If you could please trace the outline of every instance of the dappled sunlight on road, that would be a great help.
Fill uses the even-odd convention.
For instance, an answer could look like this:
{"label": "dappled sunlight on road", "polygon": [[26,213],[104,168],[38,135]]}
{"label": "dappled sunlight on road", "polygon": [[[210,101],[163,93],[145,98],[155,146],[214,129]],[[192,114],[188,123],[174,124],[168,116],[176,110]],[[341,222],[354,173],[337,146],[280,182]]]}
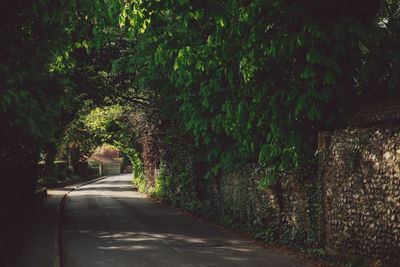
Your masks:
{"label": "dappled sunlight on road", "polygon": [[146,198],[146,196],[142,194],[133,194],[134,190],[134,189],[133,185],[125,186],[116,186],[104,185],[100,185],[94,184],[96,185],[87,186],[80,188],[76,190],[71,193],[75,196],[91,196],[108,195],[112,195],[113,197],[134,198]]}
{"label": "dappled sunlight on road", "polygon": [[[92,244],[98,244],[91,249],[99,252],[99,259],[116,251],[117,253],[128,252],[134,255],[156,255],[166,253],[170,255],[176,253],[179,255],[190,255],[191,259],[202,258],[203,263],[209,266],[220,266],[214,262],[225,261],[233,263],[243,261],[243,262],[250,261],[253,249],[246,244],[232,245],[236,242],[230,242],[229,238],[225,240],[220,239],[210,240],[199,238],[194,238],[190,236],[177,234],[167,234],[153,233],[144,231],[132,232],[113,232],[82,230],[78,232],[82,237],[96,241]],[[66,236],[76,234],[67,230]]]}
{"label": "dappled sunlight on road", "polygon": [[47,195],[50,196],[63,196],[71,189],[69,188],[56,188],[52,189],[48,189],[47,191]]}
{"label": "dappled sunlight on road", "polygon": [[146,196],[135,191],[131,181],[131,176],[114,176],[79,188],[71,192],[66,201],[63,233],[65,244],[67,266],[71,267],[78,266],[82,262],[90,262],[92,266],[237,266],[265,266],[266,260],[273,259],[280,266],[303,266],[296,263],[292,265],[293,259],[255,245],[251,242],[223,232],[211,225],[181,213],[177,210],[150,200]]}
{"label": "dappled sunlight on road", "polygon": [[75,196],[99,196],[112,195],[113,197],[134,198],[147,198],[144,194],[137,193],[133,195],[133,192],[137,191],[133,184],[131,182],[131,175],[122,175],[122,178],[115,178],[114,176],[112,180],[101,181],[87,185],[86,185],[75,190],[71,193]]}

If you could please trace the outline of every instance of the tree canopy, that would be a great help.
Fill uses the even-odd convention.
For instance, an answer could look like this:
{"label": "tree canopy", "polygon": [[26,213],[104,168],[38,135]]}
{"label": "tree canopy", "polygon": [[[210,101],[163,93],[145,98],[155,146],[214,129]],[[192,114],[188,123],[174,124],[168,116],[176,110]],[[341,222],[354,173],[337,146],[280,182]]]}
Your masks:
{"label": "tree canopy", "polygon": [[296,168],[309,164],[315,154],[317,131],[340,126],[347,118],[368,101],[380,101],[377,96],[397,95],[399,67],[399,57],[393,49],[398,43],[398,3],[391,1],[339,1],[327,4],[320,1],[274,1],[268,0],[246,1],[130,1],[120,5],[119,23],[131,40],[137,42],[124,68],[136,74],[132,86],[139,92],[151,92],[151,96],[161,102],[161,113],[169,120],[183,121],[185,130],[192,134],[197,144],[206,145],[209,161],[215,163],[208,175],[215,174],[220,170],[241,162],[257,162],[267,169],[267,177],[272,177],[276,171]]}
{"label": "tree canopy", "polygon": [[[317,132],[343,125],[343,121],[369,101],[381,101],[381,96],[398,96],[400,61],[399,39],[400,25],[398,0],[367,1],[353,0],[328,3],[316,0],[298,1],[276,0],[259,0],[193,1],[183,0],[81,1],[17,0],[10,9],[2,9],[0,39],[3,45],[0,53],[1,117],[5,119],[1,127],[1,157],[6,159],[13,147],[41,149],[48,143],[61,138],[70,122],[75,119],[85,100],[91,99],[93,107],[120,103],[133,113],[144,109],[154,128],[174,125],[186,133],[209,160],[207,178],[236,164],[257,163],[266,169],[266,181],[273,178],[276,172],[308,165],[313,159],[316,147]],[[115,122],[125,137],[133,128]],[[130,139],[124,146],[136,142]]]}

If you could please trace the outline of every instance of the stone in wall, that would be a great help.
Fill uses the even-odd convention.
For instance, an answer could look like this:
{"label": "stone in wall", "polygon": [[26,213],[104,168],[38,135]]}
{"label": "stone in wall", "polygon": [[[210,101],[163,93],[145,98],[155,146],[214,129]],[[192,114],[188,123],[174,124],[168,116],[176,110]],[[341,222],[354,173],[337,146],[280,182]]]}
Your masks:
{"label": "stone in wall", "polygon": [[323,238],[323,211],[313,208],[323,201],[312,197],[319,195],[316,191],[321,190],[320,195],[322,195],[321,188],[317,190],[315,186],[316,181],[313,172],[311,179],[305,179],[304,174],[294,173],[283,173],[271,184],[264,189],[258,188],[263,174],[255,171],[250,168],[240,171],[233,171],[219,180],[218,190],[219,203],[217,204],[221,214],[225,215],[232,216],[234,221],[247,226],[248,230],[252,231],[258,236],[265,239],[270,242],[275,241],[287,246],[295,246],[305,248],[314,248],[322,246]]}
{"label": "stone in wall", "polygon": [[331,135],[331,143],[326,152],[327,157],[322,166],[325,188],[326,236],[326,242],[327,250],[334,254],[353,256],[362,256],[375,261],[385,262],[387,265],[400,266],[400,131],[400,127],[391,126],[386,128],[338,130]]}

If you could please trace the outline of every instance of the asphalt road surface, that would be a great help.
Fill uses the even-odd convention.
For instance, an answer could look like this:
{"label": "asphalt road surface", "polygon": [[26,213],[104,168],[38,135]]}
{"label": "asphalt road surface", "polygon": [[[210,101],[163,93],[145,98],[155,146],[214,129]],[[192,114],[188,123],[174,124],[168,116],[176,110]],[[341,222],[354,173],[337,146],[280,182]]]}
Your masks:
{"label": "asphalt road surface", "polygon": [[124,267],[143,266],[278,266],[305,266],[290,256],[278,253],[272,250],[261,247],[253,243],[217,229],[210,225],[146,198],[146,196],[135,191],[131,183],[132,174],[110,177],[82,187],[70,193],[65,203],[61,224],[62,256],[63,267],[96,266]]}

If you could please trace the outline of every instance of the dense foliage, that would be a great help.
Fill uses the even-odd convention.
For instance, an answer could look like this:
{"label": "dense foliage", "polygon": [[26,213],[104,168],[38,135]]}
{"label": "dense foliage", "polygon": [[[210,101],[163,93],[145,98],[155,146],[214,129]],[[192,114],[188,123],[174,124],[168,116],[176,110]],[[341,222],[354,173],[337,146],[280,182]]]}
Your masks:
{"label": "dense foliage", "polygon": [[[11,7],[0,10],[0,116],[2,120],[0,127],[0,161],[10,163],[30,163],[15,176],[34,189],[34,179],[24,179],[28,174],[33,177],[40,153],[45,154],[48,167],[54,166],[55,151],[62,149],[88,155],[99,144],[107,142],[121,149],[132,161],[137,182],[152,186],[159,197],[190,210],[212,210],[214,203],[222,203],[218,197],[218,179],[229,169],[251,166],[264,174],[261,187],[274,180],[279,172],[302,169],[312,164],[315,159],[318,132],[346,125],[350,117],[364,106],[374,103],[399,102],[400,68],[400,6],[398,0],[343,0],[326,2],[321,0],[227,0],[221,1],[201,0],[129,0],[83,0],[77,1],[17,0],[9,3]],[[303,187],[310,192],[319,187]]]}
{"label": "dense foliage", "polygon": [[257,162],[267,169],[267,181],[273,178],[276,171],[297,168],[309,164],[313,157],[316,146],[317,132],[338,125],[373,97],[373,101],[381,101],[375,97],[381,95],[396,94],[394,88],[398,88],[399,56],[393,49],[398,42],[398,3],[390,1],[367,1],[339,1],[325,5],[317,1],[272,1],[268,0],[248,1],[181,1],[131,1],[120,6],[119,24],[125,29],[128,37],[137,42],[125,68],[137,74],[132,85],[139,91],[144,90],[152,92],[152,97],[161,102],[161,109],[165,119],[184,123],[184,128],[192,134],[197,145],[206,145],[209,162],[214,162],[209,176],[238,163]]}
{"label": "dense foliage", "polygon": [[339,1],[327,4],[314,0],[302,1],[267,0],[247,1],[238,0],[220,1],[104,1],[60,1],[55,3],[45,0],[31,1],[13,1],[13,7],[2,11],[1,40],[4,45],[1,51],[1,116],[6,119],[1,130],[3,144],[1,150],[4,159],[11,147],[45,147],[47,143],[57,141],[82,105],[83,100],[90,98],[97,104],[104,105],[104,98],[131,106],[155,110],[162,115],[163,122],[182,125],[198,146],[204,146],[213,165],[207,176],[215,175],[221,170],[239,163],[257,162],[265,167],[271,179],[276,171],[291,169],[306,165],[312,160],[315,149],[317,131],[335,126],[363,104],[379,95],[397,94],[400,55],[396,50],[399,40],[399,7],[397,1]]}

